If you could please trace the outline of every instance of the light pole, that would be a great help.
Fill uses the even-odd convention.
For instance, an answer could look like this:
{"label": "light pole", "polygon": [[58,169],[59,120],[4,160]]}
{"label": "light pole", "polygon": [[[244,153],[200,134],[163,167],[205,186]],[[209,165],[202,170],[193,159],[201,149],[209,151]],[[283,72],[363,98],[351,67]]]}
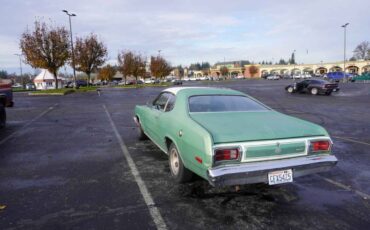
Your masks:
{"label": "light pole", "polygon": [[76,75],[75,70],[74,53],[73,43],[72,28],[71,17],[73,17],[77,15],[73,13],[69,13],[67,10],[63,10],[63,12],[65,12],[69,17],[70,34],[71,42],[72,64],[73,72],[74,84],[74,88],[76,88]]}
{"label": "light pole", "polygon": [[24,88],[24,83],[22,69],[22,63],[21,59],[22,55],[20,54],[13,54],[19,57],[20,70],[20,74],[22,83],[22,88]]}
{"label": "light pole", "polygon": [[344,28],[344,53],[343,68],[344,66],[343,71],[343,76],[345,80],[347,80],[345,75],[346,55],[346,29],[349,24],[350,23],[346,23],[340,27]]}
{"label": "light pole", "polygon": [[[295,68],[296,64],[295,59],[295,54],[296,50],[294,50],[292,54],[292,59],[291,57],[292,60],[290,61],[292,61],[294,66],[293,67],[293,77],[295,73]],[[294,56],[294,60],[293,58]]]}
{"label": "light pole", "polygon": [[158,50],[158,55],[160,58],[160,54],[162,50]]}

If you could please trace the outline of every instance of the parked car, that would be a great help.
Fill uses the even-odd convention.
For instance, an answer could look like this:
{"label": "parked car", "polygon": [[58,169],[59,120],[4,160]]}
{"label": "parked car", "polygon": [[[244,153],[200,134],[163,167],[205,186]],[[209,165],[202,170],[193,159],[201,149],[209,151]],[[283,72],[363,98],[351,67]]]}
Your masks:
{"label": "parked car", "polygon": [[5,106],[6,102],[6,96],[4,94],[0,94],[0,129],[5,127],[6,123],[6,113],[5,109],[6,105]]}
{"label": "parked car", "polygon": [[154,100],[146,105],[136,106],[134,120],[138,126],[139,138],[144,139],[148,137],[164,152],[168,155],[170,172],[173,178],[178,182],[185,182],[191,180],[193,174],[196,174],[209,182],[212,186],[227,186],[260,183],[266,183],[270,185],[293,182],[295,178],[309,174],[327,171],[337,163],[337,158],[331,153],[332,141],[325,129],[321,126],[280,113],[268,107],[250,96],[234,90],[222,88],[194,87],[173,87],[162,91]]}
{"label": "parked car", "polygon": [[271,75],[265,78],[268,80],[278,80],[281,78],[279,76],[275,75]]}
{"label": "parked car", "polygon": [[26,90],[36,90],[36,86],[32,83],[27,83],[25,86]]}
{"label": "parked car", "polygon": [[22,88],[23,87],[22,84],[18,83],[13,84],[11,87],[14,88]]}
{"label": "parked car", "polygon": [[182,85],[183,82],[181,81],[183,80],[175,79],[173,80],[172,81],[173,85]]}
{"label": "parked car", "polygon": [[0,95],[4,95],[2,96],[5,97],[5,101],[4,103],[5,107],[12,107],[14,106],[13,97],[12,84],[11,80],[5,79],[0,79]]}
{"label": "parked car", "polygon": [[329,95],[333,92],[335,92],[339,91],[339,88],[337,83],[331,83],[327,81],[323,80],[303,80],[303,81],[286,86],[285,89],[287,92],[292,93],[298,92],[301,93],[310,93],[314,95],[321,94]]}

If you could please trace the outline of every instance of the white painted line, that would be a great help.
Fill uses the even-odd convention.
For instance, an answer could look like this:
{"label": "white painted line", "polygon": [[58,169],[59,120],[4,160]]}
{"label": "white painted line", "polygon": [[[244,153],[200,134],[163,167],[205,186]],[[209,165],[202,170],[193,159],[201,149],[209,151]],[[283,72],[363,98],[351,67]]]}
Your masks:
{"label": "white painted line", "polygon": [[365,193],[354,189],[349,186],[345,185],[341,183],[325,177],[318,175],[318,176],[327,182],[332,184],[338,187],[348,191],[352,191],[353,192],[361,197],[366,200],[370,198],[370,195],[369,195]]}
{"label": "white painted line", "polygon": [[343,140],[350,142],[352,142],[366,145],[370,146],[370,143],[359,141],[348,138],[343,137],[333,136],[335,138]]}
{"label": "white painted line", "polygon": [[27,127],[29,127],[32,123],[36,121],[46,114],[48,113],[56,107],[59,104],[57,103],[52,106],[48,108],[41,113],[30,121],[23,126],[19,129],[11,134],[0,141],[0,145],[1,145],[12,138],[21,133],[25,131]]}
{"label": "white painted line", "polygon": [[167,227],[160,213],[158,208],[155,205],[154,201],[145,184],[141,177],[139,172],[123,140],[118,131],[116,126],[113,121],[110,114],[105,105],[103,105],[103,107],[107,115],[109,121],[117,139],[121,148],[123,154],[128,164],[132,174],[137,184],[147,206],[150,212],[151,216],[153,220],[156,225],[157,229],[163,230],[167,229]]}

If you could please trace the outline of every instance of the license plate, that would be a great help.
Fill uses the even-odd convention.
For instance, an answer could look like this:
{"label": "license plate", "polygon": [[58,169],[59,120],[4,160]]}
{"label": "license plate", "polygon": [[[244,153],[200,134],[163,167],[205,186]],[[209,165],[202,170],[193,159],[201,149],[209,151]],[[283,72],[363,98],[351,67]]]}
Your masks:
{"label": "license plate", "polygon": [[288,169],[286,170],[277,171],[269,172],[268,175],[268,181],[269,185],[273,185],[285,183],[293,182],[293,174],[292,169]]}

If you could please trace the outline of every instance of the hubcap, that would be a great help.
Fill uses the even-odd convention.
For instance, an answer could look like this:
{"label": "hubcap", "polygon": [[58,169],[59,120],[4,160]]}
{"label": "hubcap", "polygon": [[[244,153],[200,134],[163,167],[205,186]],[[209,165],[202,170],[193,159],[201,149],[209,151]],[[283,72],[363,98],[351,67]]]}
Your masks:
{"label": "hubcap", "polygon": [[313,93],[311,94],[317,94],[317,92],[318,92],[316,88],[313,88],[311,92]]}
{"label": "hubcap", "polygon": [[289,87],[288,90],[289,93],[292,93],[293,92],[293,88],[291,87]]}
{"label": "hubcap", "polygon": [[171,170],[174,175],[178,175],[179,169],[179,158],[178,153],[176,149],[172,149],[170,155],[170,162]]}

